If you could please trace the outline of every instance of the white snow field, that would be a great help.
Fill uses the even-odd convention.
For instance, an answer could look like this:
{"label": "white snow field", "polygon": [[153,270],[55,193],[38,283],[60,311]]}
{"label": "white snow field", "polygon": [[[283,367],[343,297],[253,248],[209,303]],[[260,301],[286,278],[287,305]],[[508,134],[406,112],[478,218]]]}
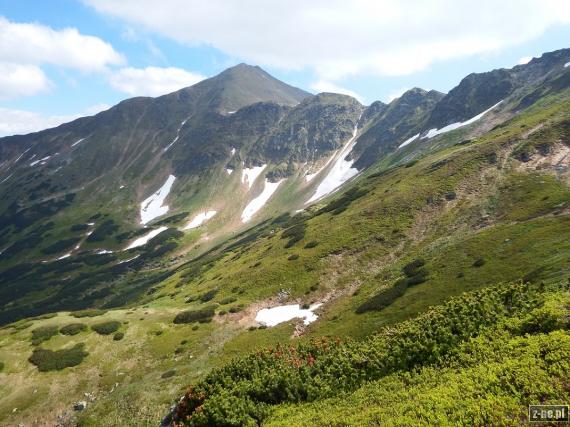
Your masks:
{"label": "white snow field", "polygon": [[168,151],[169,148],[178,141],[180,132],[182,128],[189,118],[189,117],[184,120],[181,123],[177,130],[176,136],[175,137],[167,147],[163,150],[164,152]]}
{"label": "white snow field", "polygon": [[128,250],[134,248],[139,247],[144,245],[154,237],[156,236],[167,229],[167,227],[166,226],[162,226],[157,229],[153,230],[138,238],[129,244],[124,250]]}
{"label": "white snow field", "polygon": [[324,165],[315,172],[310,174],[306,174],[305,176],[306,182],[308,182],[312,181],[312,179],[323,171],[330,163],[335,157],[335,153],[333,153],[329,158]]}
{"label": "white snow field", "polygon": [[428,139],[438,135],[444,133],[466,126],[475,122],[483,117],[487,113],[495,108],[503,102],[503,99],[497,103],[481,113],[475,116],[468,120],[461,122],[453,123],[444,127],[440,129],[430,129],[426,135],[421,138],[423,139]]}
{"label": "white snow field", "polygon": [[214,210],[210,210],[208,211],[202,212],[194,216],[194,218],[183,228],[184,230],[193,229],[199,227],[204,223],[215,216],[218,212]]}
{"label": "white snow field", "polygon": [[408,145],[415,140],[421,135],[419,133],[411,137],[402,143],[398,146],[398,149],[402,148]]}
{"label": "white snow field", "polygon": [[242,213],[241,218],[243,223],[247,222],[264,206],[274,193],[283,181],[283,179],[275,183],[272,183],[266,179],[265,182],[264,188],[261,194],[249,202]]}
{"label": "white snow field", "polygon": [[318,303],[310,306],[309,309],[301,309],[300,305],[298,304],[279,306],[271,308],[266,308],[259,311],[255,318],[256,321],[270,327],[283,323],[295,318],[302,318],[305,325],[307,325],[315,321],[319,317],[313,312],[323,304]]}
{"label": "white snow field", "polygon": [[170,174],[166,181],[160,189],[142,202],[140,212],[141,220],[141,224],[145,225],[153,219],[165,214],[169,211],[169,206],[163,206],[164,201],[168,195],[176,178],[176,177]]}
{"label": "white snow field", "polygon": [[321,182],[313,195],[306,203],[307,204],[316,201],[329,194],[351,178],[358,174],[358,169],[352,167],[354,160],[346,160],[346,158],[350,153],[355,145],[357,132],[358,130],[357,125],[355,125],[352,136],[343,147],[335,158],[332,166],[326,177]]}
{"label": "white snow field", "polygon": [[249,189],[250,189],[257,178],[263,171],[267,166],[267,164],[260,166],[256,166],[252,168],[244,168],[242,172],[242,184],[247,184]]}

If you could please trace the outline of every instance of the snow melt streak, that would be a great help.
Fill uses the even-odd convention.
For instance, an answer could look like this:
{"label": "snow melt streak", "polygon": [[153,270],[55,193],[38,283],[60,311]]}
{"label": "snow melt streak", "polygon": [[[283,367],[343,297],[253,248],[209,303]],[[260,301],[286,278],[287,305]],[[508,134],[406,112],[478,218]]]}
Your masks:
{"label": "snow melt streak", "polygon": [[145,225],[152,220],[168,212],[169,208],[168,206],[163,206],[164,201],[168,195],[175,180],[175,176],[169,175],[166,181],[160,189],[142,202],[140,212],[141,220],[141,224]]}
{"label": "snow melt streak", "polygon": [[408,145],[415,140],[421,135],[419,133],[411,137],[405,141],[401,144],[399,145],[398,149],[402,148]]}
{"label": "snow melt streak", "polygon": [[182,128],[189,118],[183,120],[180,125],[178,129],[175,137],[171,143],[163,150],[165,152],[173,145],[176,143],[179,138],[179,135]]}
{"label": "snow melt streak", "polygon": [[144,245],[153,238],[159,234],[167,229],[167,227],[166,226],[162,226],[158,228],[158,229],[150,231],[150,232],[140,237],[135,240],[126,248],[124,249],[126,250],[142,246]]}
{"label": "snow melt streak", "polygon": [[273,194],[277,189],[283,180],[273,183],[269,182],[266,178],[264,188],[261,194],[255,198],[247,205],[242,213],[241,218],[244,223],[249,221],[267,202]]}
{"label": "snow melt streak", "polygon": [[444,133],[466,126],[473,123],[481,118],[490,111],[492,110],[502,103],[502,100],[481,113],[466,121],[462,122],[453,123],[444,127],[440,129],[430,129],[426,135],[421,139],[428,139],[438,135]]}
{"label": "snow melt streak", "polygon": [[358,169],[352,167],[354,160],[346,160],[346,158],[353,149],[357,132],[357,124],[354,128],[351,139],[346,143],[335,160],[331,169],[329,172],[317,188],[314,194],[306,203],[310,203],[319,199],[332,192],[340,186],[358,173]]}
{"label": "snow melt streak", "polygon": [[271,327],[295,318],[302,318],[305,325],[307,325],[317,320],[318,316],[313,311],[320,307],[323,304],[314,304],[308,309],[301,309],[299,304],[295,304],[263,309],[258,312],[255,319],[258,322]]}
{"label": "snow melt streak", "polygon": [[217,211],[211,210],[210,211],[202,212],[196,215],[184,228],[184,230],[186,230],[196,228],[200,226],[205,222],[212,218],[213,217],[217,214]]}

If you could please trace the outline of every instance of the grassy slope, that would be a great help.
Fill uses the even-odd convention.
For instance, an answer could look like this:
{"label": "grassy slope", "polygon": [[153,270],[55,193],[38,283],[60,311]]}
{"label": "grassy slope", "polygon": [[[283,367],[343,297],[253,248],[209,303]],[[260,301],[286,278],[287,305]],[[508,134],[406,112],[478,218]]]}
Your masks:
{"label": "grassy slope", "polygon": [[[559,206],[570,201],[569,187],[545,172],[522,173],[509,156],[523,132],[541,123],[557,122],[568,118],[569,104],[565,102],[539,107],[468,145],[452,146],[428,156],[410,167],[399,167],[376,177],[363,177],[356,184],[368,193],[352,202],[342,214],[315,214],[315,207],[297,219],[306,223],[305,237],[289,249],[285,248],[286,239],[281,239],[281,226],[268,224],[258,228],[260,237],[229,249],[215,251],[188,265],[157,287],[157,292],[145,297],[132,315],[126,310],[113,310],[102,317],[127,321],[124,340],[116,342],[88,331],[72,337],[57,336],[43,345],[54,350],[84,341],[89,355],[80,366],[50,373],[40,373],[26,361],[33,349],[29,343],[30,330],[40,325],[72,323],[65,312],[52,319],[37,320],[26,330],[0,329],[0,359],[6,366],[0,376],[0,423],[10,425],[21,420],[49,417],[83,397],[82,393],[95,391],[99,398],[82,416],[82,425],[146,425],[154,425],[185,385],[201,378],[210,368],[256,347],[290,341],[294,323],[248,332],[256,308],[274,302],[278,290],[290,290],[289,301],[308,302],[329,299],[321,311],[321,320],[308,327],[302,339],[323,335],[365,337],[382,327],[408,318],[457,294],[503,280],[514,280],[526,276],[535,281],[556,281],[568,275],[570,246],[565,238],[570,227],[568,216]],[[353,309],[379,291],[390,286],[401,276],[401,266],[418,257],[425,258],[430,280],[410,289],[386,309],[356,315]],[[217,310],[243,306],[244,312],[217,317],[193,331],[192,325],[172,325],[174,314],[182,309],[204,306],[200,301],[185,303],[186,297],[200,295],[211,289],[219,289],[211,304],[233,295],[236,301]],[[178,372],[170,379],[160,379],[162,373],[173,368]],[[487,262],[477,269],[471,264],[482,256]],[[444,200],[450,191],[458,194],[456,200]],[[315,248],[303,248],[311,240],[319,243]],[[299,254],[298,260],[287,260],[291,254]],[[58,390],[54,384],[69,384]]]}

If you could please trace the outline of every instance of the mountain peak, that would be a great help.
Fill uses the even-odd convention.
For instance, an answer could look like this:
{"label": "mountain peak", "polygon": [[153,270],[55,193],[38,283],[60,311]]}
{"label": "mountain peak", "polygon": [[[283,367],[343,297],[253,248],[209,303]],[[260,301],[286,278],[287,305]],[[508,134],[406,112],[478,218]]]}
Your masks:
{"label": "mountain peak", "polygon": [[245,106],[260,102],[272,102],[282,105],[292,106],[296,105],[304,99],[312,95],[300,89],[289,85],[275,78],[260,67],[241,63],[225,70],[213,77],[205,80],[185,90],[191,92],[198,92],[203,100],[202,104],[207,106],[211,110],[226,114],[237,110]]}

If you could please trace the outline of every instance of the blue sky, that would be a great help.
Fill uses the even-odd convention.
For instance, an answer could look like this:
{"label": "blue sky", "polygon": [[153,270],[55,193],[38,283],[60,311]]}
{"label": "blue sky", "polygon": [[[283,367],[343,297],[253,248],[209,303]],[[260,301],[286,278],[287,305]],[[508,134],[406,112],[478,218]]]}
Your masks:
{"label": "blue sky", "polygon": [[406,89],[419,87],[447,92],[469,73],[514,66],[522,59],[570,46],[570,2],[554,0],[505,0],[501,2],[481,0],[474,11],[472,1],[448,0],[418,1],[325,0],[277,2],[257,0],[230,1],[136,0],[0,0],[0,76],[0,131],[2,135],[38,130],[81,115],[91,114],[134,95],[159,95],[193,83],[240,62],[259,65],[279,79],[312,92],[337,91],[352,94],[368,105],[375,100],[389,101]]}

